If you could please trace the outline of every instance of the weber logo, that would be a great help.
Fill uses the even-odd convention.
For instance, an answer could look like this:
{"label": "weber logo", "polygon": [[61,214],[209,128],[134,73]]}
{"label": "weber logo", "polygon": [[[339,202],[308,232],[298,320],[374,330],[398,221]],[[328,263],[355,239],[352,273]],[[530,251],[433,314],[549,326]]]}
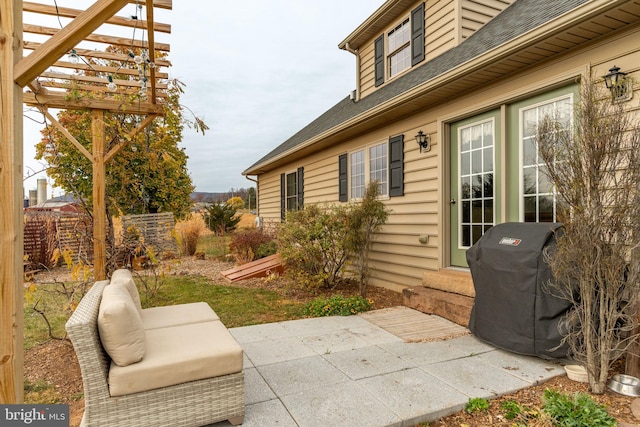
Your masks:
{"label": "weber logo", "polygon": [[500,246],[501,245],[518,246],[521,242],[521,239],[507,237],[503,237],[499,242]]}

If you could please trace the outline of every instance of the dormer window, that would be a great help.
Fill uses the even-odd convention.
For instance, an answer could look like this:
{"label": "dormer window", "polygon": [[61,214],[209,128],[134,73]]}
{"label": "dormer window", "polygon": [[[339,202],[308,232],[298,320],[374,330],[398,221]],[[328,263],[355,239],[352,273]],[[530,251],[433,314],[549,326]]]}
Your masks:
{"label": "dormer window", "polygon": [[[424,3],[421,3],[418,7],[413,10],[410,15],[392,30],[385,34],[380,35],[374,42],[374,54],[375,86],[379,86],[383,84],[387,78],[392,78],[405,70],[422,62],[425,58],[425,26]],[[385,56],[385,50],[389,53]]]}
{"label": "dormer window", "polygon": [[388,59],[389,69],[389,76],[393,77],[411,66],[411,53],[410,40],[411,42],[409,20],[408,18],[388,34],[388,45],[390,54]]}

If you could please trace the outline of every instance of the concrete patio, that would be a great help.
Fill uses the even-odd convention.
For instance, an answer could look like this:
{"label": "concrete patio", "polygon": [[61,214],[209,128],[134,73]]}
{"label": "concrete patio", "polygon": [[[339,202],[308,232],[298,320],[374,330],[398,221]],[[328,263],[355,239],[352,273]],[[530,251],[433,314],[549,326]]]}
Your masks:
{"label": "concrete patio", "polygon": [[[538,358],[518,355],[497,349],[469,335],[467,330],[440,317],[427,315],[405,307],[396,307],[355,316],[315,318],[229,329],[245,351],[245,396],[246,408],[244,426],[290,426],[311,427],[344,426],[355,427],[414,426],[419,423],[431,421],[463,409],[470,397],[492,398],[534,385],[565,373],[559,361],[549,362]],[[213,426],[220,427],[230,425],[223,421]]]}

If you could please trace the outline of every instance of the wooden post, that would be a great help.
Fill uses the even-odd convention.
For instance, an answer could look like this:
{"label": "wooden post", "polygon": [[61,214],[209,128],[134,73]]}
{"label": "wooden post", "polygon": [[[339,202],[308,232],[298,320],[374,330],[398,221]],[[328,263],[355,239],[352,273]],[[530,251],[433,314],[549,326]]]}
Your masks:
{"label": "wooden post", "polygon": [[23,229],[23,200],[22,175],[23,149],[22,88],[14,82],[14,66],[22,58],[22,0],[0,0],[0,80],[0,177],[0,404],[22,403],[23,399]]}
{"label": "wooden post", "polygon": [[93,168],[93,220],[94,256],[94,279],[97,281],[106,279],[106,214],[105,163],[105,133],[104,110],[93,109],[92,114]]}

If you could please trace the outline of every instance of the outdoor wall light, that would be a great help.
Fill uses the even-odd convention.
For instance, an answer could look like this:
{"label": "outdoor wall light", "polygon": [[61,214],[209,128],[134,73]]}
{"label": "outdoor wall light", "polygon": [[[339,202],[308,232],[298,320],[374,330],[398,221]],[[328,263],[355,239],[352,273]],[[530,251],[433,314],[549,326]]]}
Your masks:
{"label": "outdoor wall light", "polygon": [[620,68],[614,65],[609,71],[609,73],[603,77],[605,82],[606,87],[610,90],[613,102],[618,102],[628,100],[632,98],[632,86],[626,77],[626,73],[620,71]]}
{"label": "outdoor wall light", "polygon": [[426,134],[425,135],[421,129],[415,137],[415,139],[420,148],[420,152],[426,152],[430,151],[431,148],[430,143],[430,136]]}

